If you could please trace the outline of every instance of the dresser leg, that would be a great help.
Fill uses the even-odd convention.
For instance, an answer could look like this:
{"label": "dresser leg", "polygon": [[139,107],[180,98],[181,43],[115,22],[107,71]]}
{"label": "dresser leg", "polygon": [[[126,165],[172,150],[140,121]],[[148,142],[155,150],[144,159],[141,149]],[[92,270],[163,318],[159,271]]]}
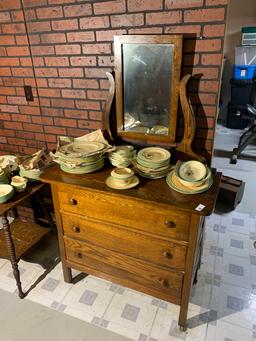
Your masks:
{"label": "dresser leg", "polygon": [[72,282],[72,275],[71,268],[67,267],[66,266],[62,264],[63,273],[64,279],[65,282],[70,283]]}
{"label": "dresser leg", "polygon": [[2,218],[3,230],[6,242],[10,261],[12,266],[14,278],[15,278],[18,291],[20,299],[25,297],[25,295],[22,290],[20,278],[20,273],[18,267],[18,262],[16,257],[14,244],[13,241],[11,234],[10,227],[6,214],[5,214],[0,218]]}

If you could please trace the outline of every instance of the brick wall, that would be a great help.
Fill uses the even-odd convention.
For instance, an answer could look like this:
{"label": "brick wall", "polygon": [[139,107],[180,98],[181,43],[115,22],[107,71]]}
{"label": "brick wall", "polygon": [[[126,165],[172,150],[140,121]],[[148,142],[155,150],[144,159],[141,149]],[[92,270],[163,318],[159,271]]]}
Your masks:
{"label": "brick wall", "polygon": [[[31,153],[47,142],[50,148],[54,148],[57,134],[77,136],[102,127],[102,115],[108,88],[105,72],[113,70],[113,36],[117,34],[184,34],[182,74],[190,73],[199,74],[190,84],[190,93],[197,120],[197,135],[194,145],[196,149],[210,154],[212,150],[216,112],[217,97],[220,83],[220,74],[225,26],[227,0],[110,0],[106,1],[52,0],[23,0],[25,11],[23,12],[20,0],[1,0],[0,5],[0,137],[0,153]],[[23,85],[33,86],[34,102],[26,102],[24,95]],[[180,136],[182,128],[178,127],[178,133]],[[27,31],[29,36],[30,50],[27,37]]]}

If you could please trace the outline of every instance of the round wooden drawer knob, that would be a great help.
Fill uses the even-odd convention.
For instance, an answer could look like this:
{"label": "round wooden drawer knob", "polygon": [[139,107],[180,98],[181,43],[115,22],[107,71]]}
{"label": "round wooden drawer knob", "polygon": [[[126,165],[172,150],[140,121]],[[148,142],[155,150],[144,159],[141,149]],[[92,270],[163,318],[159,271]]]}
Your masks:
{"label": "round wooden drawer knob", "polygon": [[165,258],[172,259],[173,257],[172,253],[167,251],[166,250],[163,254]]}
{"label": "round wooden drawer knob", "polygon": [[165,224],[167,227],[168,228],[175,228],[176,226],[176,225],[173,221],[169,221],[167,220],[166,219]]}
{"label": "round wooden drawer knob", "polygon": [[73,226],[72,229],[75,233],[80,233],[80,227],[76,226]]}
{"label": "round wooden drawer knob", "polygon": [[77,200],[72,198],[71,198],[69,202],[70,202],[71,205],[76,206],[77,204]]}
{"label": "round wooden drawer knob", "polygon": [[164,287],[169,287],[169,282],[165,279],[159,279],[159,283]]}
{"label": "round wooden drawer knob", "polygon": [[83,257],[81,252],[76,252],[75,255],[76,257],[81,259]]}

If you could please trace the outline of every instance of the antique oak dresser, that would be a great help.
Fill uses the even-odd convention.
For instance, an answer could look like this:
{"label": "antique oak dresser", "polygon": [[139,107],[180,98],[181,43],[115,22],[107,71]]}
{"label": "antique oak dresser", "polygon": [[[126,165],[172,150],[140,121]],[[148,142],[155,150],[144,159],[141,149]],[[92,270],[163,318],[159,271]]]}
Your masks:
{"label": "antique oak dresser", "polygon": [[[67,283],[72,281],[71,268],[106,279],[176,304],[180,305],[179,326],[185,330],[190,291],[199,266],[202,247],[205,217],[213,211],[218,191],[221,174],[217,173],[213,175],[214,181],[213,186],[205,193],[194,195],[184,195],[176,192],[169,188],[164,179],[154,180],[140,179],[140,183],[136,188],[125,190],[115,190],[108,188],[105,184],[105,180],[110,173],[111,169],[106,167],[102,170],[96,173],[81,175],[75,175],[62,172],[57,165],[45,171],[41,178],[43,182],[50,183],[53,197],[64,278]],[[202,211],[195,210],[201,204],[205,206]]]}

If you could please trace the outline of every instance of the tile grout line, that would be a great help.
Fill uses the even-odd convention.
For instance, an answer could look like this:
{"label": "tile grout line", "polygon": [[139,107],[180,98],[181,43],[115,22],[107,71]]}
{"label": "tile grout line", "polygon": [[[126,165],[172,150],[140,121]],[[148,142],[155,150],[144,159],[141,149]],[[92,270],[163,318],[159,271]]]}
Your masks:
{"label": "tile grout line", "polygon": [[[156,318],[157,315],[160,308],[159,306],[158,306],[153,320],[148,334],[147,339],[146,341],[150,341],[151,335],[153,328]],[[160,303],[159,301],[158,304]]]}

